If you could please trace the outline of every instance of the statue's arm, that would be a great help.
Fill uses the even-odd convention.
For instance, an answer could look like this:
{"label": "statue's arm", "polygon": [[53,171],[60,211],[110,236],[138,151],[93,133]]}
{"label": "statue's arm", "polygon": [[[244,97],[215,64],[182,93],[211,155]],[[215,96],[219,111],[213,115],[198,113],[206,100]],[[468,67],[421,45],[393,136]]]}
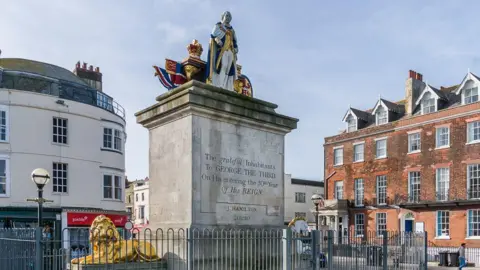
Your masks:
{"label": "statue's arm", "polygon": [[220,25],[220,23],[217,23],[214,28],[212,32],[212,39],[213,37],[215,41],[220,47],[223,46],[222,38],[224,37],[225,33],[221,30]]}

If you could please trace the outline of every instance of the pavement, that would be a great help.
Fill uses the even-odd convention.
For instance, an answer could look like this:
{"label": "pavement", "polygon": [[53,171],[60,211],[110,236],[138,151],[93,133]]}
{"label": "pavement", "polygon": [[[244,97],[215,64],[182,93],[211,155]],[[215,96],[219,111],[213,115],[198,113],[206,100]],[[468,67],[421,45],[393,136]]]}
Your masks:
{"label": "pavement", "polygon": [[[448,267],[438,266],[438,263],[434,263],[430,262],[428,264],[428,269],[436,270],[437,269],[458,269],[458,267]],[[465,267],[462,269],[467,270],[477,269],[480,270],[480,267]]]}
{"label": "pavement", "polygon": [[[458,269],[458,267],[448,267],[432,266],[428,266],[428,269],[435,269],[433,270],[438,269]],[[480,269],[480,267],[464,267],[463,269],[465,270],[476,269]]]}

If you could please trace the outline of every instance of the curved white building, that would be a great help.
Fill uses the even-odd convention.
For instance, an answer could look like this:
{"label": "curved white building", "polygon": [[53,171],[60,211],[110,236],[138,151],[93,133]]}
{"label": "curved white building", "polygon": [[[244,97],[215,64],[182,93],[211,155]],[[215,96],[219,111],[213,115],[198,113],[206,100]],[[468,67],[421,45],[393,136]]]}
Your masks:
{"label": "curved white building", "polygon": [[125,166],[125,114],[123,108],[102,91],[102,75],[98,68],[78,63],[73,73],[61,67],[31,60],[0,58],[0,226],[25,226],[36,221],[36,204],[25,200],[37,197],[37,187],[32,183],[30,175],[33,169],[40,167],[49,170],[51,177],[50,182],[44,187],[44,197],[54,201],[45,205],[44,219],[55,221],[56,227],[87,226],[93,217],[99,213],[111,215],[117,225],[121,226],[127,221],[124,202]]}

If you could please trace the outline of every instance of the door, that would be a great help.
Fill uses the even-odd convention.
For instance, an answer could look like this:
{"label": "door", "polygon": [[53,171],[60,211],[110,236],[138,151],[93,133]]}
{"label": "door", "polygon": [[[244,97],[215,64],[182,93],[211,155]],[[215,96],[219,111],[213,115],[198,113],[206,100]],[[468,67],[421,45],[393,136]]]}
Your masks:
{"label": "door", "polygon": [[342,242],[343,234],[342,236],[343,230],[343,221],[342,217],[338,217],[338,244],[342,244]]}
{"label": "door", "polygon": [[412,232],[413,230],[413,220],[405,220],[405,232]]}

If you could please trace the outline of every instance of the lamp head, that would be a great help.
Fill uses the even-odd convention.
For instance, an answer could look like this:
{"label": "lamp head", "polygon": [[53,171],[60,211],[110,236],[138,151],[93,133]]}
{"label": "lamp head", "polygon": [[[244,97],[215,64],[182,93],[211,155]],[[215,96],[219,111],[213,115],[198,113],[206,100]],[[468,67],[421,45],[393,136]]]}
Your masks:
{"label": "lamp head", "polygon": [[50,179],[50,176],[47,170],[40,168],[36,168],[32,173],[32,177],[31,175],[32,180],[37,186],[39,189],[43,189],[44,186],[48,183]]}
{"label": "lamp head", "polygon": [[321,195],[317,194],[313,194],[311,198],[312,201],[314,205],[318,205],[322,199],[323,199]]}

